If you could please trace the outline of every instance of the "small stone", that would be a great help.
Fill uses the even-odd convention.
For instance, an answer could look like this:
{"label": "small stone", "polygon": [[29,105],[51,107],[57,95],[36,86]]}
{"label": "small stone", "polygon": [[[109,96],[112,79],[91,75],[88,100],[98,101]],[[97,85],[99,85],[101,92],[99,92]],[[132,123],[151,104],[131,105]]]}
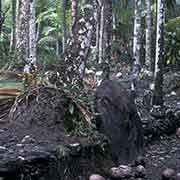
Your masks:
{"label": "small stone", "polygon": [[176,180],[180,180],[180,172],[176,174]]}
{"label": "small stone", "polygon": [[94,174],[90,176],[89,179],[90,180],[105,180],[102,176],[97,174]]}
{"label": "small stone", "polygon": [[169,168],[165,170],[162,172],[162,180],[170,180],[174,178],[175,176],[175,171],[172,169]]}
{"label": "small stone", "polygon": [[135,173],[135,177],[140,178],[144,178],[146,175],[146,168],[145,170],[144,166],[140,165],[136,167]]}
{"label": "small stone", "polygon": [[0,133],[4,132],[4,130],[2,129],[0,129]]}
{"label": "small stone", "polygon": [[110,173],[111,177],[114,178],[127,178],[132,176],[132,168],[128,166],[122,165],[118,166],[120,167],[115,167],[111,168]]}
{"label": "small stone", "polygon": [[138,156],[136,160],[135,161],[135,166],[137,166],[141,165],[145,167],[145,158],[142,156]]}
{"label": "small stone", "polygon": [[16,144],[17,147],[23,147],[23,144]]}
{"label": "small stone", "polygon": [[6,147],[2,146],[0,146],[0,153],[4,153],[8,151],[8,149]]}
{"label": "small stone", "polygon": [[18,156],[18,159],[24,161],[26,159],[24,157],[20,156]]}
{"label": "small stone", "polygon": [[179,139],[180,137],[180,129],[179,127],[176,131],[176,135]]}
{"label": "small stone", "polygon": [[73,143],[75,144],[70,144],[71,154],[73,156],[78,156],[80,153],[82,149],[80,144],[78,143]]}
{"label": "small stone", "polygon": [[35,139],[32,138],[28,135],[24,137],[21,142],[25,144],[30,144],[35,143]]}
{"label": "small stone", "polygon": [[158,159],[162,161],[166,159],[162,157],[160,157],[160,158]]}

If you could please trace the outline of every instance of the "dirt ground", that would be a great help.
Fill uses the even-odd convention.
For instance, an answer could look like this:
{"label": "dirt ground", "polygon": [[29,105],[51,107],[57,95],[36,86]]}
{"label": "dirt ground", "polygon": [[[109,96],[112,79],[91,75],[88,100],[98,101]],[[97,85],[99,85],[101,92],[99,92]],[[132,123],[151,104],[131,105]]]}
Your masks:
{"label": "dirt ground", "polygon": [[[32,139],[28,139],[25,143],[30,144],[28,150],[36,145],[41,147],[45,144],[57,145],[57,142],[63,142],[63,145],[70,144],[80,143],[81,144],[92,144],[92,139],[73,137],[73,138],[64,132],[64,128],[62,127],[63,113],[63,108],[64,104],[59,100],[59,97],[63,97],[61,93],[54,91],[49,92],[49,89],[46,89],[47,93],[41,97],[42,101],[33,98],[30,104],[27,104],[28,108],[30,112],[26,113],[24,110],[24,106],[19,106],[22,113],[17,115],[14,120],[14,123],[8,124],[4,123],[0,123],[0,156],[3,157],[6,152],[5,146],[9,151],[11,148],[16,146],[15,150],[18,149],[18,144],[21,143],[23,138],[28,135],[31,135]],[[168,136],[163,136],[155,139],[147,144],[145,148],[146,170],[147,170],[145,178],[149,180],[160,180],[161,178],[162,171],[168,168],[175,169],[176,173],[180,172],[180,140],[175,134]],[[179,109],[179,101],[177,97],[168,101],[169,106],[173,109]],[[33,117],[28,117],[28,113],[37,114],[38,121],[34,121]],[[36,107],[37,102],[41,103],[42,107],[45,107],[40,110]],[[54,113],[49,116],[50,112],[52,109],[52,103],[53,105],[53,111]],[[98,171],[100,170],[95,171],[95,168],[92,167],[95,173],[102,173]],[[91,163],[88,159],[88,163],[93,166],[95,165]],[[105,160],[101,159],[103,165]],[[87,165],[82,162],[83,167]],[[55,121],[51,121],[51,119],[55,119]],[[49,104],[44,99],[48,100]],[[48,151],[45,148],[44,152]],[[19,115],[22,117],[18,118]],[[75,179],[79,180],[78,177]],[[17,150],[19,153],[21,151]],[[26,119],[26,121],[23,120]]]}
{"label": "dirt ground", "polygon": [[152,142],[152,144],[150,144],[146,147],[145,158],[146,156],[147,168],[147,179],[152,180],[160,180],[161,178],[162,171],[166,169],[167,168],[171,168],[175,170],[177,174],[179,171],[180,173],[180,139],[174,135],[170,136],[168,136],[164,137],[157,141]]}

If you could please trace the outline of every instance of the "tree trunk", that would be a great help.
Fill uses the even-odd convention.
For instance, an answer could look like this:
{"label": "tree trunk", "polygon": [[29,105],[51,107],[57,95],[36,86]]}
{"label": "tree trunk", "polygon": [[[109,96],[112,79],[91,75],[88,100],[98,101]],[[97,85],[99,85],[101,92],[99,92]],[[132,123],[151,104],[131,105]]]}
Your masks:
{"label": "tree trunk", "polygon": [[158,0],[157,3],[157,26],[156,43],[156,57],[155,64],[154,81],[154,92],[152,102],[153,105],[163,105],[163,75],[164,57],[164,34],[165,16],[165,0]]}
{"label": "tree trunk", "polygon": [[134,66],[140,66],[140,55],[141,39],[141,0],[135,0],[135,5],[134,9],[135,7],[134,23],[134,31],[133,46],[133,52]]}
{"label": "tree trunk", "polygon": [[152,20],[151,5],[151,0],[146,0],[146,48],[145,63],[146,67],[148,71],[151,71],[152,57],[151,50],[152,52],[152,45],[151,47],[152,41]]}
{"label": "tree trunk", "polygon": [[2,1],[0,0],[0,36],[1,34],[3,22],[2,9]]}
{"label": "tree trunk", "polygon": [[17,20],[18,18],[17,25],[17,41],[16,48],[18,63],[22,65],[23,66],[28,62],[29,54],[29,22],[30,4],[30,0],[19,0],[18,7],[18,11],[19,9]]}
{"label": "tree trunk", "polygon": [[12,0],[11,2],[12,6],[12,22],[11,35],[10,48],[10,52],[13,52],[15,48],[16,44],[16,0]]}
{"label": "tree trunk", "polygon": [[[117,19],[116,21],[116,15],[117,14],[113,13],[113,30],[116,30],[117,22],[116,23]],[[114,32],[113,35],[113,40],[116,40],[116,36]]]}
{"label": "tree trunk", "polygon": [[72,13],[71,11],[72,17],[72,29],[71,30],[73,34],[73,30],[77,21],[78,13],[78,0],[71,0],[71,9]]}
{"label": "tree trunk", "polygon": [[112,20],[113,22],[112,13],[112,1],[110,0],[102,0],[101,3],[100,23],[99,41],[99,63],[104,63],[104,62],[108,63],[110,61],[111,57],[111,53],[112,35],[112,31],[113,27]]}
{"label": "tree trunk", "polygon": [[105,43],[104,52],[104,59],[106,63],[109,63],[111,59],[111,54],[112,38],[113,22],[112,4],[112,0],[106,0],[104,7],[105,5],[104,12],[105,10],[104,29],[104,39]]}
{"label": "tree trunk", "polygon": [[101,4],[100,17],[100,25],[99,40],[99,61],[100,65],[104,60],[103,58],[104,56],[104,3]]}
{"label": "tree trunk", "polygon": [[67,0],[62,0],[61,3],[61,12],[62,26],[62,35],[63,33],[62,41],[62,45],[63,43],[62,48],[63,54],[65,52],[67,41],[67,31],[66,16],[66,12],[67,4]]}
{"label": "tree trunk", "polygon": [[35,65],[37,60],[37,55],[36,50],[37,46],[36,29],[36,11],[35,6],[36,0],[31,0],[30,5],[30,13],[29,28],[29,66],[31,67],[32,64]]}
{"label": "tree trunk", "polygon": [[40,38],[40,23],[37,23],[36,38],[36,39],[37,44]]}
{"label": "tree trunk", "polygon": [[18,32],[19,26],[18,28],[19,24],[19,22],[18,24],[19,20],[20,7],[19,2],[20,4],[19,0],[16,0],[16,21],[15,19],[16,23],[15,31],[16,35],[16,42],[15,46],[16,44],[15,49],[17,46],[17,40]]}
{"label": "tree trunk", "polygon": [[60,66],[58,70],[62,79],[62,81],[69,84],[80,83],[81,83],[83,78],[86,65],[86,62],[91,45],[92,41],[93,34],[95,31],[96,22],[97,10],[97,5],[96,0],[85,0],[84,4],[82,4],[81,9],[81,14],[82,16],[77,22],[74,29],[74,34],[69,41],[67,48],[63,56],[64,60],[63,64],[61,65],[60,63]]}
{"label": "tree trunk", "polygon": [[101,6],[99,5],[97,9],[96,25],[96,61],[98,64],[99,60],[99,51],[100,45],[99,47],[100,41],[100,28],[101,20],[100,22],[101,14]]}
{"label": "tree trunk", "polygon": [[58,57],[60,55],[61,51],[61,42],[59,38],[57,38],[56,41],[56,56]]}

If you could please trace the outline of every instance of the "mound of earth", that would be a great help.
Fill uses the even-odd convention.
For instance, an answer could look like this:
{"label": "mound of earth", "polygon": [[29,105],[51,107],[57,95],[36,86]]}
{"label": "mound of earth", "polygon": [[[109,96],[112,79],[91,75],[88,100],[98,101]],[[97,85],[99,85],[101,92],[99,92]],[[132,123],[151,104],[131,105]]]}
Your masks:
{"label": "mound of earth", "polygon": [[96,95],[97,97],[97,105],[98,111],[101,115],[102,122],[100,126],[100,131],[104,133],[110,140],[110,144],[113,155],[114,162],[122,163],[127,163],[132,161],[139,155],[143,153],[144,143],[144,137],[141,123],[131,92],[128,92],[126,88],[124,88],[118,81],[105,80],[97,89]]}
{"label": "mound of earth", "polygon": [[[159,141],[152,141],[145,147],[146,167],[147,171],[145,179],[154,180],[159,179],[163,170],[168,167],[179,171],[179,139],[174,136],[167,137],[163,134],[173,133],[180,124],[179,122],[180,112],[179,99],[176,97],[168,97],[165,102],[165,107],[163,111],[149,112],[141,102],[136,103],[141,116],[139,118],[135,104],[130,94],[117,83],[109,81],[105,81],[96,91],[98,109],[101,114],[102,123],[100,129],[108,138],[98,132],[94,131],[89,136],[83,137],[75,135],[70,135],[67,130],[65,121],[66,111],[69,106],[69,100],[64,92],[53,88],[45,87],[35,89],[26,93],[17,99],[12,109],[8,125],[0,124],[0,179],[5,180],[64,180],[85,180],[92,174],[100,174],[108,178],[110,168],[116,165],[114,162],[114,157],[112,158],[113,153],[120,163],[126,164],[137,157],[143,148],[143,134],[140,119],[143,123],[143,127],[148,140],[153,133],[155,138],[160,136]],[[68,120],[72,123],[72,118]]]}
{"label": "mound of earth", "polygon": [[83,178],[86,178],[93,173],[98,173],[105,174],[112,165],[113,163],[111,158],[107,139],[102,135],[96,132],[92,136],[82,137],[70,135],[67,132],[64,123],[65,113],[67,105],[67,99],[62,91],[56,89],[43,87],[38,89],[33,90],[18,98],[14,106],[13,106],[8,126],[4,127],[1,123],[0,128],[0,179],[7,180],[13,179],[14,180],[23,180],[27,179],[40,180],[61,180],[59,179],[68,180],[79,180]]}

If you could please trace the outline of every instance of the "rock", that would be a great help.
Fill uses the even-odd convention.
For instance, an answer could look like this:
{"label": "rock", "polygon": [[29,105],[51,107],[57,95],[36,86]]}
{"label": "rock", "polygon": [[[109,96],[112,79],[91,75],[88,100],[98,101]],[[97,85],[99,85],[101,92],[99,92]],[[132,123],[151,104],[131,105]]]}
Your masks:
{"label": "rock", "polygon": [[179,127],[176,131],[176,135],[179,139],[180,137],[180,129]]}
{"label": "rock", "polygon": [[138,156],[134,163],[135,166],[141,165],[145,167],[146,162],[145,164],[145,158],[142,156]]}
{"label": "rock", "polygon": [[90,180],[105,180],[102,176],[97,174],[94,174],[90,176],[89,179]]}
{"label": "rock", "polygon": [[81,146],[79,143],[73,143],[75,144],[70,144],[71,154],[71,155],[76,156],[78,156],[81,152],[82,147]]}
{"label": "rock", "polygon": [[157,119],[161,119],[165,117],[165,113],[163,109],[159,106],[154,106],[151,110],[150,114],[155,118]]}
{"label": "rock", "polygon": [[176,91],[180,86],[180,74],[179,72],[173,73],[175,72],[169,72],[165,74],[164,75],[163,91],[167,94],[170,93],[173,91],[177,92]]}
{"label": "rock", "polygon": [[118,167],[115,167],[111,168],[110,173],[111,177],[114,178],[128,178],[132,176],[132,168],[128,166],[122,165]]}
{"label": "rock", "polygon": [[169,180],[174,179],[175,175],[175,171],[172,169],[169,168],[165,170],[162,172],[162,180]]}
{"label": "rock", "polygon": [[34,139],[29,135],[27,135],[20,141],[24,144],[28,144],[35,143],[35,139]]}
{"label": "rock", "polygon": [[96,93],[97,101],[97,109],[101,116],[101,124],[99,130],[103,133],[108,137],[110,141],[110,145],[112,150],[113,160],[119,164],[126,164],[132,162],[136,157],[142,153],[144,145],[144,137],[142,129],[142,125],[139,116],[137,112],[136,106],[132,97],[132,94],[119,82],[111,80],[104,80],[101,84],[97,89]]}
{"label": "rock", "polygon": [[0,129],[0,133],[4,132],[4,130],[2,129]]}
{"label": "rock", "polygon": [[180,173],[177,173],[176,176],[176,180],[180,180]]}
{"label": "rock", "polygon": [[3,153],[7,152],[8,150],[6,147],[2,146],[0,146],[0,154]]}
{"label": "rock", "polygon": [[140,165],[138,165],[135,170],[135,177],[140,178],[144,178],[146,175],[146,168],[145,170],[144,166]]}

